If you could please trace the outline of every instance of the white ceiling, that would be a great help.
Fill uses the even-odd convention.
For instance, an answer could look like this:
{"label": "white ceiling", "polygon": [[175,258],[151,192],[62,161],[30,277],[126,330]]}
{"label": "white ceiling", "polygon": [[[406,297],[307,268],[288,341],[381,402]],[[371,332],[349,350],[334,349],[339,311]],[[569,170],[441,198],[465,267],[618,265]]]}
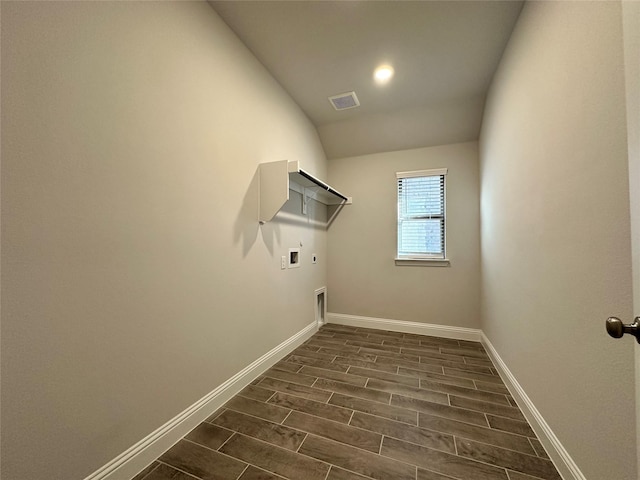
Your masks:
{"label": "white ceiling", "polygon": [[[523,4],[519,1],[231,1],[209,0],[215,10],[295,100],[316,126],[328,158],[335,158],[473,140],[477,139],[487,90]],[[354,90],[362,106],[349,110],[335,111],[326,97]],[[392,64],[396,74],[389,84],[379,87],[373,80],[373,68],[383,63]]]}

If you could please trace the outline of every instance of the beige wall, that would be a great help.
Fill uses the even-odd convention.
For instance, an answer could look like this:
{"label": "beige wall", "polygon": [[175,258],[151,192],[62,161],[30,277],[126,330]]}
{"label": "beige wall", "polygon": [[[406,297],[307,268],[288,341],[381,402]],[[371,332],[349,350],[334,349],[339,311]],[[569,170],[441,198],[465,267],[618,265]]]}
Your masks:
{"label": "beige wall", "polygon": [[[307,217],[293,214],[259,228],[257,221],[257,184],[254,177],[258,162],[286,159],[299,160],[304,168],[324,178],[326,171],[325,158],[314,127],[205,2],[2,2],[2,478],[25,480],[82,478],[112,459],[314,319],[314,289],[325,285],[326,231],[308,226]],[[303,240],[303,267],[281,272],[279,257]],[[306,258],[317,252],[321,262],[313,267]],[[292,202],[286,210],[300,212]]]}
{"label": "beige wall", "polygon": [[[479,218],[478,195],[478,151],[476,142],[384,153],[333,160],[329,162],[329,181],[339,190],[354,197],[353,205],[345,207],[329,229],[328,298],[329,312],[452,326],[479,328]],[[394,260],[396,253],[397,192],[395,172],[425,169],[447,167],[447,255],[451,262],[451,267],[419,266],[396,266]]]}
{"label": "beige wall", "polygon": [[620,3],[609,2],[530,2],[525,5],[492,85],[485,112],[480,142],[482,235],[482,328],[587,479],[637,480],[635,430],[633,341],[614,341],[605,334],[604,321],[610,315],[631,319],[631,265],[625,105]]}

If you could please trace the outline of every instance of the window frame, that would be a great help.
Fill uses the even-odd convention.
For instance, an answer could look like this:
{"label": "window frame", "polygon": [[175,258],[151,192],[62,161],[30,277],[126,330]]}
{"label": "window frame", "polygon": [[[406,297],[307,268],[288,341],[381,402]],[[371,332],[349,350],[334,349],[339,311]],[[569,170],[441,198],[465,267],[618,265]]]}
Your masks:
{"label": "window frame", "polygon": [[[447,192],[447,180],[448,168],[433,169],[399,172],[396,172],[396,209],[397,213],[396,230],[396,252],[395,261],[396,265],[450,266],[450,261],[447,257],[447,210],[446,206]],[[399,186],[401,179],[410,178],[421,178],[424,177],[443,177],[442,184],[443,212],[438,216],[429,215],[403,216],[400,209],[401,205],[401,200]],[[401,225],[403,221],[412,218],[418,219],[431,218],[442,218],[443,227],[442,228],[442,254],[431,254],[427,253],[415,255],[400,255],[399,250],[401,242]]]}

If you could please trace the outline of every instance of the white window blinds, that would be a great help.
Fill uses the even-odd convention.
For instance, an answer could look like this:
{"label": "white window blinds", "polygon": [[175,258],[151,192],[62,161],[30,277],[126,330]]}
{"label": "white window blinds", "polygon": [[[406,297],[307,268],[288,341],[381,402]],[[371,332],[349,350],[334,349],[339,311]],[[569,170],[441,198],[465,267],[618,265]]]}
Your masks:
{"label": "white window blinds", "polygon": [[448,169],[438,169],[410,172],[397,172],[398,210],[398,234],[397,255],[398,259],[425,258],[445,258],[445,179]]}

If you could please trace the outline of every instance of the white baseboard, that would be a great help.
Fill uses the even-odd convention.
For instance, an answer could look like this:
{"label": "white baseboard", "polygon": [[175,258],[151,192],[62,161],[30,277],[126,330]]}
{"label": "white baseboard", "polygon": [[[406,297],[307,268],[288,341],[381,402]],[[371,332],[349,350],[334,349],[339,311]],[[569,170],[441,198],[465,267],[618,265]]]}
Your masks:
{"label": "white baseboard", "polygon": [[170,448],[194,428],[203,421],[257,377],[309,338],[317,331],[318,326],[315,321],[271,350],[169,421],[111,461],[84,479],[87,480],[117,480],[130,479]]}
{"label": "white baseboard", "polygon": [[[119,480],[131,478],[156,459],[257,377],[313,335],[317,331],[318,325],[315,321],[271,350],[156,430],[83,480]],[[482,342],[506,385],[541,442],[564,480],[587,480],[582,473],[488,339],[481,330],[378,318],[331,313],[327,313],[325,322],[359,327]]]}
{"label": "white baseboard", "polygon": [[518,405],[551,459],[564,480],[587,480],[559,440],[507,366],[483,332],[481,341],[507,387],[516,401]]}
{"label": "white baseboard", "polygon": [[352,326],[409,333],[461,340],[475,341],[480,342],[481,338],[481,330],[477,329],[430,324],[416,322],[377,318],[334,313],[327,313],[327,323],[331,323]]}

